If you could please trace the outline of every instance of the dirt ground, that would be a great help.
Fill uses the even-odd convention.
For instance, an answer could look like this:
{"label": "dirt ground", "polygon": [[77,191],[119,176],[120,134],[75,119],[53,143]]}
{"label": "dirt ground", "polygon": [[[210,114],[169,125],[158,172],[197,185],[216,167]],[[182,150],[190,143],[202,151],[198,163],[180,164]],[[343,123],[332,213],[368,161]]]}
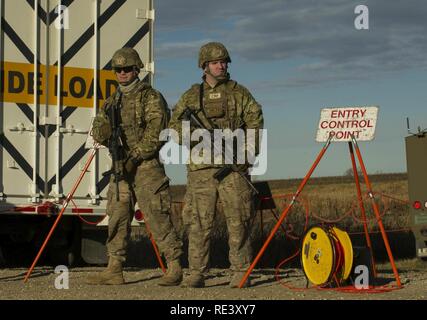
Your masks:
{"label": "dirt ground", "polygon": [[[394,300],[427,300],[427,263],[417,259],[398,261],[397,264],[403,288],[387,292],[373,293],[359,291],[355,293],[340,292],[333,290],[322,290],[314,288],[306,290],[297,290],[284,287],[304,288],[306,283],[305,277],[300,269],[285,269],[280,271],[281,283],[276,280],[274,269],[255,270],[252,275],[253,287],[242,289],[233,289],[228,287],[229,275],[226,269],[211,269],[204,289],[194,289],[175,287],[164,288],[157,285],[162,273],[160,269],[148,269],[126,268],[125,273],[126,284],[118,286],[90,286],[85,284],[85,278],[90,274],[100,271],[103,267],[83,267],[69,269],[68,288],[59,289],[55,288],[55,281],[66,288],[67,284],[63,277],[64,273],[55,273],[53,267],[37,267],[33,272],[28,282],[22,282],[27,270],[23,268],[12,268],[0,269],[0,298],[4,300],[33,300],[46,299],[69,300],[73,299],[86,300],[111,299],[116,300],[259,300]],[[389,264],[378,265],[379,276],[377,280],[378,284],[385,285],[389,288],[395,284],[393,273]]]}

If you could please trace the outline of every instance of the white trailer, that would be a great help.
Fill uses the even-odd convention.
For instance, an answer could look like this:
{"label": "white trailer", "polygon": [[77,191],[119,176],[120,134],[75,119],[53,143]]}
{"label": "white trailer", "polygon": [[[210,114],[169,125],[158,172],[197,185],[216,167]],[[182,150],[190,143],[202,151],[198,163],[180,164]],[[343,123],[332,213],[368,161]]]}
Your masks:
{"label": "white trailer", "polygon": [[[1,66],[0,117],[0,249],[19,243],[39,247],[58,213],[65,197],[71,189],[86,161],[91,144],[87,142],[91,121],[104,101],[114,90],[117,85],[111,66],[111,57],[116,50],[122,47],[133,47],[138,51],[145,66],[140,75],[147,82],[152,83],[154,70],[153,49],[153,31],[154,9],[152,0],[0,0],[1,27],[0,32],[0,60]],[[52,262],[72,263],[76,254],[80,254],[87,263],[101,263],[105,262],[106,213],[106,193],[109,177],[101,174],[111,168],[106,148],[100,150],[83,179],[61,221],[60,230],[55,230],[48,252]]]}

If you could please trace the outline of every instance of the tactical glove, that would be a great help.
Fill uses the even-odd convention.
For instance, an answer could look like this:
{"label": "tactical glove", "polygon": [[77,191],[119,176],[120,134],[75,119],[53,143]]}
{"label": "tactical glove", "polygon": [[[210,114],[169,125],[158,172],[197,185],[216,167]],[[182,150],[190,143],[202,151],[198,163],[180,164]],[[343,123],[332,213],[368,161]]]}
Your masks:
{"label": "tactical glove", "polygon": [[92,131],[92,135],[95,141],[99,143],[102,143],[107,140],[111,137],[112,131],[110,123],[107,118],[96,116],[93,122]]}
{"label": "tactical glove", "polygon": [[138,146],[131,150],[131,151],[129,154],[130,157],[132,157],[137,160],[139,165],[143,160],[149,160],[153,158],[158,154],[157,150],[153,149],[149,151],[148,152],[139,146]]}

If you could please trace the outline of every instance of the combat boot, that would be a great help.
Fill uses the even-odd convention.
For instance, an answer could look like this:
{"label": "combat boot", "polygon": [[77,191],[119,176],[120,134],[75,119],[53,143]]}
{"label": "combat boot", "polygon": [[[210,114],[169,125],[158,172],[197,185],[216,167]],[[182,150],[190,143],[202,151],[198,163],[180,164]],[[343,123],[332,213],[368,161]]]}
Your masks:
{"label": "combat boot", "polygon": [[205,285],[204,276],[200,273],[191,273],[190,275],[185,278],[181,286],[181,287],[188,288],[201,288],[205,287]]}
{"label": "combat boot", "polygon": [[179,260],[177,259],[168,263],[168,269],[166,273],[162,278],[159,283],[160,286],[176,286],[180,284],[182,282],[183,276],[182,268]]}
{"label": "combat boot", "polygon": [[87,284],[98,285],[119,285],[124,284],[123,272],[122,265],[122,261],[111,257],[110,256],[107,268],[103,271],[97,274],[89,276],[86,281]]}
{"label": "combat boot", "polygon": [[[229,283],[230,288],[239,288],[240,283],[243,278],[245,274],[245,272],[235,272],[231,278],[230,285]],[[243,285],[242,288],[250,287],[251,285],[251,281],[249,276]]]}

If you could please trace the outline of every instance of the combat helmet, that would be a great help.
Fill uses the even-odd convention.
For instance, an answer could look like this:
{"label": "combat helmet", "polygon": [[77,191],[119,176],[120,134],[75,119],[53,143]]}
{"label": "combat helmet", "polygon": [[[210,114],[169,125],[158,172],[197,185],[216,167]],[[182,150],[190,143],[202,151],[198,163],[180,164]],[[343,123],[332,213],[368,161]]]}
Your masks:
{"label": "combat helmet", "polygon": [[144,65],[141,60],[139,56],[139,55],[135,49],[129,47],[125,47],[120,49],[115,52],[112,58],[112,67],[114,68],[118,68],[132,66],[136,66],[140,69],[144,67]]}
{"label": "combat helmet", "polygon": [[227,50],[223,44],[218,42],[209,42],[201,47],[199,52],[199,56],[198,65],[200,68],[204,68],[205,63],[208,62],[218,60],[224,60],[227,62],[231,62],[231,59]]}

